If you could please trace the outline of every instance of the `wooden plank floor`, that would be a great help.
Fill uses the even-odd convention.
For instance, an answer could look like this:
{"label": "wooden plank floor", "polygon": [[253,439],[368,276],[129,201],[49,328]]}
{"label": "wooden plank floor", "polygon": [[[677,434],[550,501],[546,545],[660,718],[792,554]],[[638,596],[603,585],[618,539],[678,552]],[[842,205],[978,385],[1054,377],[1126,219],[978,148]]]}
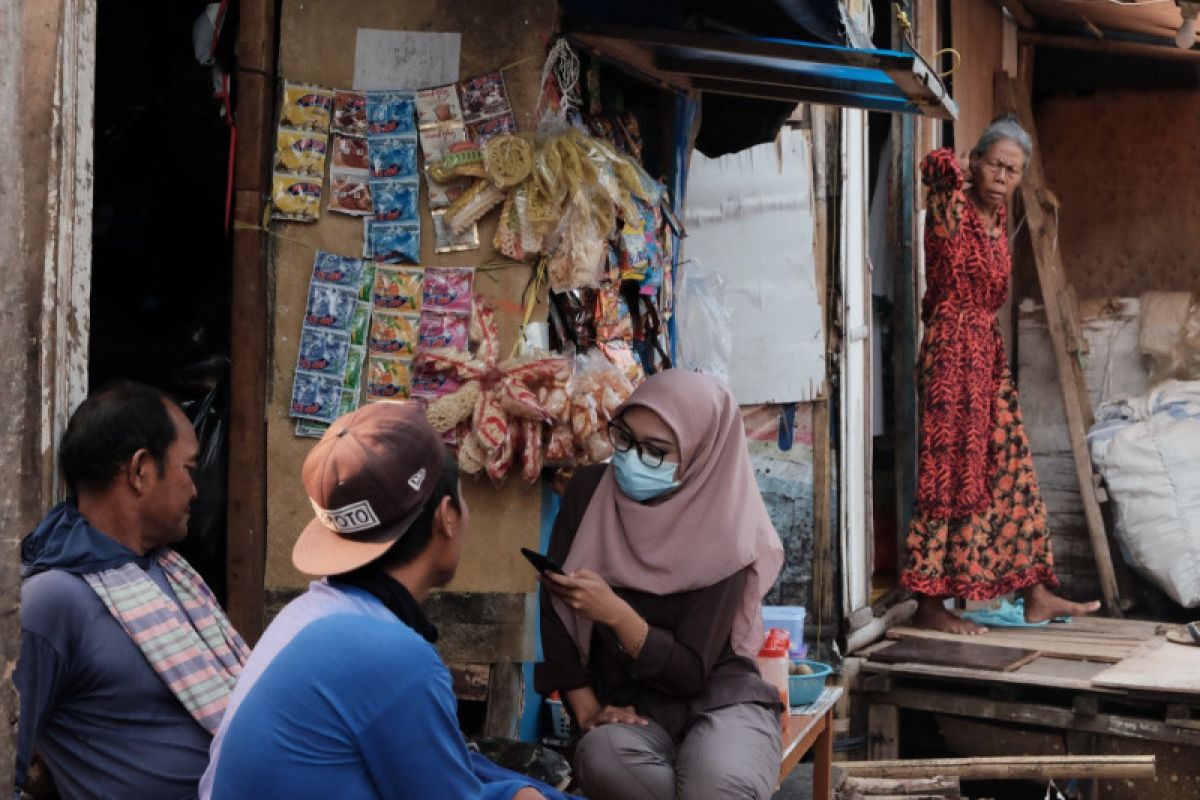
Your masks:
{"label": "wooden plank floor", "polygon": [[[888,639],[916,638],[941,641],[968,642],[974,645],[1022,648],[1039,651],[1043,655],[1014,670],[1002,672],[965,666],[957,667],[914,662],[894,664],[868,663],[866,670],[882,673],[1035,686],[1094,692],[1102,694],[1143,693],[1200,698],[1200,648],[1167,642],[1164,635],[1171,626],[1159,623],[1094,617],[1036,628],[991,629],[988,633],[970,638],[907,627],[896,627],[887,632]],[[885,642],[875,644],[858,654],[869,657],[872,652],[888,646]]]}
{"label": "wooden plank floor", "polygon": [[1028,628],[994,628],[983,634],[966,638],[958,635],[903,626],[892,628],[887,633],[888,638],[897,639],[909,637],[957,642],[968,641],[974,644],[1008,647],[1040,651],[1043,655],[1059,658],[1117,663],[1139,651],[1143,646],[1161,633],[1163,626],[1157,623],[1101,618],[1083,618],[1067,623],[1053,623],[1047,626]]}
{"label": "wooden plank floor", "polygon": [[1096,675],[1092,680],[1095,685],[1132,691],[1200,696],[1200,647],[1175,643],[1162,639],[1148,644],[1139,652]]}

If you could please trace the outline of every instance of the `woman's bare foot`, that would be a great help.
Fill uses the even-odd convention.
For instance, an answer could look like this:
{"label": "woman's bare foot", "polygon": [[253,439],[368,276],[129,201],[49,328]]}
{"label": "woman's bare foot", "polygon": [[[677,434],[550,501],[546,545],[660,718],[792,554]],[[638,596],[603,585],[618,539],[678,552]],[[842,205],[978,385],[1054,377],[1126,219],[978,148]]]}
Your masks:
{"label": "woman's bare foot", "polygon": [[1037,584],[1022,591],[1026,622],[1036,623],[1063,617],[1083,616],[1099,610],[1101,604],[1097,601],[1082,603],[1069,601],[1056,595],[1042,584]]}
{"label": "woman's bare foot", "polygon": [[918,607],[912,622],[916,627],[962,635],[976,635],[988,632],[986,628],[963,618],[946,609],[941,598],[929,596],[920,596],[918,600]]}

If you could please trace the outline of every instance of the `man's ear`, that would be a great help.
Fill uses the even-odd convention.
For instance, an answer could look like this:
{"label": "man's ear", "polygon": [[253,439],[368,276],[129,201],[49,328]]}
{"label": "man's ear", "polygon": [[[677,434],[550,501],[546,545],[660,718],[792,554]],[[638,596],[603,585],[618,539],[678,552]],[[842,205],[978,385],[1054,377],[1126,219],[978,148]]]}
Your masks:
{"label": "man's ear", "polygon": [[461,514],[449,495],[445,495],[438,504],[433,516],[433,532],[444,536],[451,539],[458,534]]}
{"label": "man's ear", "polygon": [[124,471],[126,479],[131,489],[140,496],[145,490],[146,482],[151,472],[156,468],[154,460],[149,451],[143,448],[136,451],[126,465]]}

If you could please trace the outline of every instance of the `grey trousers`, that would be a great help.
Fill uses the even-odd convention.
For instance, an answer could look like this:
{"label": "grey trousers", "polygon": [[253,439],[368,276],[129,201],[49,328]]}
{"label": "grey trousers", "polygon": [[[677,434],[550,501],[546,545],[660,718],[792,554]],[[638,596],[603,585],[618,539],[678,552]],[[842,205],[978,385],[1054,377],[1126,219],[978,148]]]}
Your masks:
{"label": "grey trousers", "polygon": [[757,704],[739,704],[700,714],[678,747],[664,729],[652,721],[646,726],[611,724],[595,728],[581,739],[576,750],[576,766],[583,795],[591,800],[722,800],[729,799],[768,800],[775,790],[780,764],[781,743],[779,715]]}

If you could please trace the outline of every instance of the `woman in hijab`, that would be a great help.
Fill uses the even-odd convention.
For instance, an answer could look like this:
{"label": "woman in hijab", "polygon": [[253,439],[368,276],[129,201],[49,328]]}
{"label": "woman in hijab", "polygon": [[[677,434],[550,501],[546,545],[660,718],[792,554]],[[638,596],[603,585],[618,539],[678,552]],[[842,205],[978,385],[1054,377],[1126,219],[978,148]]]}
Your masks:
{"label": "woman in hijab", "polygon": [[583,734],[576,751],[576,766],[583,793],[592,800],[657,798],[769,798],[775,787],[780,761],[780,704],[778,691],[761,679],[754,660],[763,640],[761,602],[783,566],[783,548],[759,494],[748,455],[741,413],[729,390],[708,376],[673,369],[653,376],[635,391],[609,426],[615,452],[611,464],[579,469],[567,489],[547,554],[564,567],[566,575],[543,573],[542,629],[544,660],[537,668],[536,686],[544,694],[558,689]]}

